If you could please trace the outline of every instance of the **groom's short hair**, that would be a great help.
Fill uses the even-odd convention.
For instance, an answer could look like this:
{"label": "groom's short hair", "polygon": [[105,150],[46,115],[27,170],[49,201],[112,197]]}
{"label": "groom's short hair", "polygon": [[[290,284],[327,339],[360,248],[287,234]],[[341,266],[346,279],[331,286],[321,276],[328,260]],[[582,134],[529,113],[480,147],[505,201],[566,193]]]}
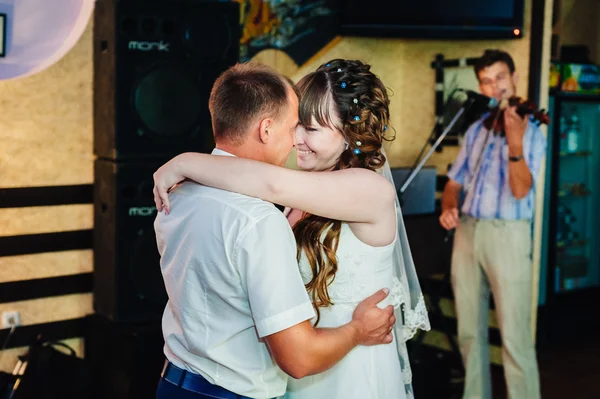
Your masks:
{"label": "groom's short hair", "polygon": [[243,143],[250,123],[259,117],[263,118],[268,117],[279,118],[288,105],[288,88],[292,87],[295,91],[295,85],[289,80],[270,67],[256,62],[248,62],[234,65],[219,76],[214,84],[210,95],[209,104],[215,141],[224,140],[237,145]]}

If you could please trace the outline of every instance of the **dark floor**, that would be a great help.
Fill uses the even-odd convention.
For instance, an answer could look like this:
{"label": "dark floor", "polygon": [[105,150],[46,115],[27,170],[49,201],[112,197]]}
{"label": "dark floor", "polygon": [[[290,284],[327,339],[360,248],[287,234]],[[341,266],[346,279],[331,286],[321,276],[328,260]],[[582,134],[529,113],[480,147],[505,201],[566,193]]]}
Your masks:
{"label": "dark floor", "polygon": [[[541,348],[538,351],[542,398],[547,399],[600,399],[600,336],[568,341],[560,346]],[[506,395],[503,383],[498,383],[498,398],[504,398]],[[500,375],[500,379],[504,378]]]}
{"label": "dark floor", "polygon": [[[600,333],[593,336],[570,339],[559,344],[540,346],[537,351],[540,374],[541,392],[542,399],[600,399]],[[420,345],[412,347],[410,353],[413,372],[413,386],[416,399],[461,399],[464,379],[462,373],[459,357],[454,355],[450,352],[442,352],[430,346]],[[506,399],[507,395],[502,366],[493,366],[492,371],[493,399]],[[510,398],[514,399],[530,399],[528,398]]]}
{"label": "dark floor", "polygon": [[[542,398],[547,399],[600,399],[600,337],[569,341],[559,346],[542,348],[538,349],[538,357]],[[502,399],[507,398],[504,376],[501,368],[497,367],[492,370],[494,399]],[[462,397],[458,394],[453,396],[452,399]]]}

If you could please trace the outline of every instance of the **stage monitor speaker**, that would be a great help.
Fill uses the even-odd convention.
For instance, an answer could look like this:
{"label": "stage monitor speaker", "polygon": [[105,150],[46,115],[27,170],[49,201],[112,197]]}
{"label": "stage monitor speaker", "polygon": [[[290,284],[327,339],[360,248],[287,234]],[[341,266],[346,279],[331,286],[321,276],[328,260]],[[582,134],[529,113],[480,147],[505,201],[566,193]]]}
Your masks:
{"label": "stage monitor speaker", "polygon": [[[94,391],[93,399],[147,399],[156,397],[156,390],[165,360],[163,350],[164,342],[160,322],[121,325],[112,322],[98,315],[92,315],[87,318],[87,327],[85,335],[85,359],[91,368]],[[67,379],[66,384],[70,383]]]}
{"label": "stage monitor speaker", "polygon": [[153,174],[162,162],[129,162],[123,163],[106,160],[95,160],[94,209],[94,307],[96,312],[115,322],[141,322],[161,319],[167,299],[160,267],[160,260],[153,225],[156,214],[156,208],[153,201]]}
{"label": "stage monitor speaker", "polygon": [[183,0],[97,0],[96,5],[94,27],[94,151],[100,158],[125,160],[130,159],[168,157],[187,151],[208,152],[214,145],[208,105],[209,95],[215,80],[222,72],[239,61],[240,21],[240,6],[238,2]]}

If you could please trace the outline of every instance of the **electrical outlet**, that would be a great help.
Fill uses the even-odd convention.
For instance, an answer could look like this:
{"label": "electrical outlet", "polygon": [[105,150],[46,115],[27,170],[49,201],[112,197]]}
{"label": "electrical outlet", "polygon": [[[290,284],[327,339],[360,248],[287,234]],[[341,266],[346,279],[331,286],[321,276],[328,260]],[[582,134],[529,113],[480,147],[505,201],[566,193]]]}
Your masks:
{"label": "electrical outlet", "polygon": [[10,328],[14,326],[19,326],[21,322],[20,317],[20,313],[17,311],[6,311],[2,313],[2,328]]}

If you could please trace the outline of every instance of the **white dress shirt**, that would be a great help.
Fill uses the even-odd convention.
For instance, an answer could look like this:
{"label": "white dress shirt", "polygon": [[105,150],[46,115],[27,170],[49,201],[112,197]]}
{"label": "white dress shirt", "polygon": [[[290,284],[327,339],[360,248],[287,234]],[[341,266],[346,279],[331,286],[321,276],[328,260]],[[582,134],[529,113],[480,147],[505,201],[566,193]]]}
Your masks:
{"label": "white dress shirt", "polygon": [[[171,211],[169,215],[159,213],[155,222],[155,227],[163,277],[169,298],[163,317],[162,325],[165,342],[165,356],[176,366],[201,375],[209,381],[238,394],[254,398],[271,398],[284,394],[288,376],[279,369],[261,338],[283,330],[314,317],[314,310],[301,278],[296,260],[296,242],[285,216],[272,204],[259,199],[187,182],[170,192]],[[212,154],[231,155],[215,149]]]}

